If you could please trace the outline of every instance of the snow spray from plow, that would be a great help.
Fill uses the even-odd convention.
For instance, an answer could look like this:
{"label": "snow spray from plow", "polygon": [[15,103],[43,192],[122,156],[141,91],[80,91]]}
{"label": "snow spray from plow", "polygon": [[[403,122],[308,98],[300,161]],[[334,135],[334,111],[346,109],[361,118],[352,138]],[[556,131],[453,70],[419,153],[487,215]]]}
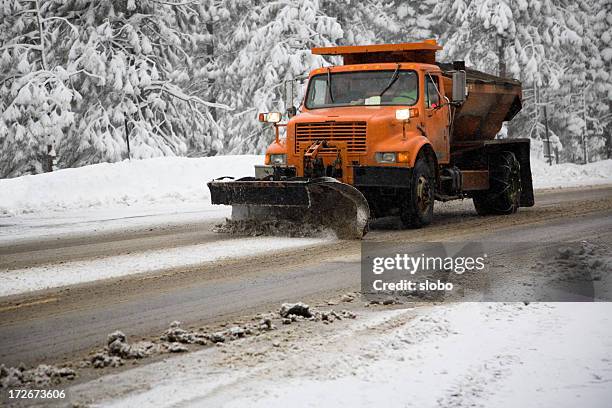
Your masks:
{"label": "snow spray from plow", "polygon": [[300,178],[278,181],[266,180],[247,177],[236,180],[217,179],[207,183],[211,193],[211,203],[216,204],[232,205],[232,222],[244,223],[255,226],[279,222],[298,227],[309,225],[316,229],[331,229],[340,239],[360,239],[365,235],[370,214],[369,206],[364,196],[355,188],[330,177],[309,178]]}

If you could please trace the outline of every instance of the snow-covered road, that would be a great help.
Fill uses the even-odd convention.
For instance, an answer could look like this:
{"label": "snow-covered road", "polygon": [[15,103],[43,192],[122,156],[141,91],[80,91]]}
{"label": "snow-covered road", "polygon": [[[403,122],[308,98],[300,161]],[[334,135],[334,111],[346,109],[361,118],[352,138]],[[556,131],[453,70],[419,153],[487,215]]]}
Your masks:
{"label": "snow-covered road", "polygon": [[[106,335],[115,330],[125,330],[129,336],[148,336],[158,333],[174,320],[196,325],[217,321],[222,316],[239,316],[272,303],[299,300],[359,288],[359,265],[360,243],[351,241],[335,241],[307,248],[286,249],[281,254],[265,253],[259,256],[201,264],[196,267],[178,267],[174,269],[98,281],[40,292],[34,292],[0,298],[0,361],[13,365],[52,360],[99,347]],[[611,188],[599,188],[538,193],[536,206],[509,217],[477,217],[470,202],[439,206],[435,226],[418,231],[398,230],[388,225],[374,226],[365,240],[401,242],[429,242],[477,240],[504,242],[534,242],[536,247],[545,246],[547,242],[574,242],[584,240],[610,243]],[[8,265],[13,269],[36,268],[49,262],[58,263],[68,258],[67,266],[74,266],[83,261],[117,255],[167,249],[174,255],[174,249],[215,242],[220,237],[198,225],[167,230],[163,229],[126,236],[118,235],[80,241],[51,240],[29,246],[17,245],[2,257],[0,265]],[[505,264],[513,268],[521,266],[512,263],[514,256],[503,256]],[[511,284],[505,292],[514,293],[515,288]]]}
{"label": "snow-covered road", "polygon": [[147,207],[140,206],[106,209],[102,208],[76,209],[47,213],[39,213],[23,214],[15,216],[0,216],[0,245],[18,244],[41,240],[83,236],[91,236],[145,230],[158,227],[181,226],[200,224],[206,222],[223,220],[231,215],[231,207],[226,206],[204,207],[199,203],[189,203],[185,204],[157,205]]}
{"label": "snow-covered road", "polygon": [[561,303],[542,304],[462,303],[414,310],[364,311],[356,320],[314,329],[315,323],[306,323],[291,334],[285,331],[275,335],[276,348],[271,340],[253,338],[134,369],[73,387],[70,391],[77,401],[88,398],[98,401],[97,406],[114,407],[269,407],[369,407],[375,405],[390,407],[575,407],[608,408],[612,397],[612,305]]}
{"label": "snow-covered road", "polygon": [[307,238],[288,238],[281,240],[271,237],[260,237],[225,240],[216,242],[145,251],[132,254],[125,254],[78,261],[56,263],[20,269],[0,270],[0,296],[14,295],[32,291],[78,284],[136,274],[160,271],[174,268],[195,266],[231,258],[236,259],[244,258],[291,249],[307,247],[324,243],[327,239]]}
{"label": "snow-covered road", "polygon": [[[292,301],[359,288],[359,244],[355,242],[274,238],[239,239],[210,232],[214,222],[229,214],[228,209],[209,206],[206,196],[187,198],[194,179],[177,185],[178,195],[169,194],[172,178],[159,177],[148,163],[138,163],[140,178],[118,188],[129,200],[114,195],[111,184],[124,182],[115,176],[101,179],[103,195],[95,203],[78,197],[87,180],[75,184],[74,191],[62,179],[54,181],[63,201],[35,202],[12,188],[0,190],[5,215],[0,217],[0,361],[12,365],[62,359],[99,347],[108,333],[120,328],[132,336],[154,336],[176,318],[192,325],[217,321],[222,316],[235,316],[266,307],[272,302]],[[477,305],[463,305],[422,312],[418,325],[411,325],[412,311],[372,313],[363,310],[363,319],[338,331],[302,333],[273,348],[269,344],[254,368],[248,366],[250,341],[236,342],[248,348],[226,354],[216,349],[168,360],[168,371],[146,366],[117,375],[103,376],[98,394],[91,391],[95,383],[79,385],[98,400],[121,406],[160,405],[159,395],[174,396],[179,406],[228,405],[280,406],[296,398],[305,405],[370,405],[384,397],[390,405],[441,406],[494,406],[518,388],[525,401],[549,401],[541,396],[558,395],[561,402],[597,402],[610,387],[609,362],[600,355],[610,355],[608,321],[600,306],[580,305],[570,311],[564,305],[494,308],[489,312]],[[433,242],[479,238],[545,240],[583,240],[592,236],[609,237],[610,187],[574,188],[536,192],[536,205],[511,217],[477,217],[469,200],[437,205],[435,226],[418,231],[404,231],[385,225],[374,228],[365,239],[396,241],[428,240]],[[612,176],[605,163],[573,169],[581,174],[573,178],[566,165],[553,175],[546,167],[534,167],[535,186],[560,187],[576,180],[594,180],[583,184],[611,184]],[[110,401],[108,395],[124,389],[109,385],[124,378],[130,392]],[[570,335],[572,330],[584,334],[582,349]],[[183,364],[181,381],[176,380],[176,364]],[[43,187],[30,180],[30,192]],[[380,321],[390,319],[398,324],[386,325]],[[550,368],[537,370],[544,361]]]}

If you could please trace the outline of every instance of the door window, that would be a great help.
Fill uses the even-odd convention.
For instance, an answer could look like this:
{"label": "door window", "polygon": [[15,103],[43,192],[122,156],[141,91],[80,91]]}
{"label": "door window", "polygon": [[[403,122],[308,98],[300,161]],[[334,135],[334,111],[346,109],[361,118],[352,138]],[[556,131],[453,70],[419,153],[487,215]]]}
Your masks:
{"label": "door window", "polygon": [[431,109],[438,107],[440,103],[439,85],[438,76],[434,76],[427,74],[426,77],[426,108]]}

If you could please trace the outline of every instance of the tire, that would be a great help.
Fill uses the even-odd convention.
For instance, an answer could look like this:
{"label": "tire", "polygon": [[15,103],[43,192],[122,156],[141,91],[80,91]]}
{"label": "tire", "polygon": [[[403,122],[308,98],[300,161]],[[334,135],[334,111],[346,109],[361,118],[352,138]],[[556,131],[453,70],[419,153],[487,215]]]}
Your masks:
{"label": "tire", "polygon": [[492,159],[490,166],[490,187],[487,191],[476,193],[473,197],[473,203],[478,214],[482,216],[487,215],[508,215],[517,212],[520,204],[520,198],[522,190],[520,171],[520,164],[513,153],[508,151],[504,151]]}
{"label": "tire", "polygon": [[400,208],[400,218],[403,225],[407,228],[420,228],[431,223],[433,218],[433,214],[435,191],[435,182],[433,170],[426,160],[420,155],[413,168],[412,180],[410,188],[404,199]]}

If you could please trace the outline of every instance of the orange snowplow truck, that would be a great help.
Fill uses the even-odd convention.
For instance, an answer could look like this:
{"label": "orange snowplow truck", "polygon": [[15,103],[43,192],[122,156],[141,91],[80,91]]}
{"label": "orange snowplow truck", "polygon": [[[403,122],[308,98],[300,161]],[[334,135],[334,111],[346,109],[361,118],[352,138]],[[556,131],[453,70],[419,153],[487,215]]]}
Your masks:
{"label": "orange snowplow truck", "polygon": [[[359,46],[344,46],[312,49],[313,54],[343,57],[343,65],[318,68],[310,73],[304,98],[299,109],[288,108],[288,122],[281,123],[283,115],[277,112],[259,114],[261,121],[275,124],[276,138],[266,151],[265,164],[255,168],[255,176],[235,180],[221,179],[208,182],[213,203],[233,205],[232,219],[259,222],[277,222],[281,220],[330,226],[341,238],[360,238],[367,232],[368,219],[398,214],[405,227],[416,228],[432,223],[434,201],[472,198],[479,215],[515,213],[519,207],[534,205],[530,163],[529,139],[494,139],[504,122],[512,119],[522,108],[520,82],[465,68],[462,60],[448,64],[436,62],[435,52],[442,49],[434,40],[424,42]],[[286,138],[279,138],[280,127],[286,127]]]}

